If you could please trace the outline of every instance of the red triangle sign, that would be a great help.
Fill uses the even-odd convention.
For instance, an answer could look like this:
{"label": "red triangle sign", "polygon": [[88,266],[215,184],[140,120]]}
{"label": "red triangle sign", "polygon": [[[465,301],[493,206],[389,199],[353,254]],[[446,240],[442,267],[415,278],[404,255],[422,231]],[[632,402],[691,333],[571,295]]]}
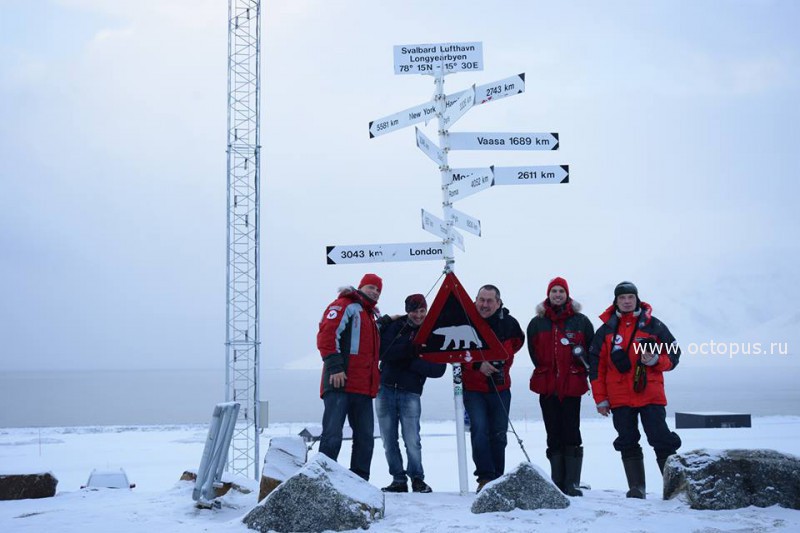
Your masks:
{"label": "red triangle sign", "polygon": [[445,279],[434,300],[425,319],[415,337],[413,342],[421,347],[420,357],[428,361],[442,363],[469,363],[502,360],[508,359],[506,351],[488,324],[479,314],[472,299],[468,295],[458,279],[453,272],[446,274]]}

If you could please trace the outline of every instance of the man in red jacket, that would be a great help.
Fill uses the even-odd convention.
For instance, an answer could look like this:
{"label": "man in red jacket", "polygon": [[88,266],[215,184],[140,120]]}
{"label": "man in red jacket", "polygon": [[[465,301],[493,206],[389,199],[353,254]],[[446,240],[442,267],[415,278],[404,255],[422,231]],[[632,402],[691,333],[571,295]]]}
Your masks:
{"label": "man in red jacket", "polygon": [[652,307],[639,299],[636,285],[625,280],[616,286],[614,303],[600,317],[604,323],[598,330],[590,348],[590,379],[597,410],[603,417],[612,412],[613,423],[618,435],[614,442],[614,448],[621,453],[629,488],[626,497],[645,499],[645,474],[638,422],[639,416],[649,444],[654,448],[659,469],[663,472],[665,461],[682,445],[678,434],[670,431],[666,423],[666,399],[663,373],[672,370],[679,362],[680,350],[675,339],[665,324],[652,315]]}
{"label": "man in red jacket", "polygon": [[503,305],[498,287],[492,285],[485,285],[479,290],[475,303],[478,312],[497,336],[505,351],[506,360],[489,362],[485,361],[463,366],[463,399],[465,408],[470,420],[470,434],[473,460],[475,464],[479,492],[486,483],[499,477],[504,473],[509,411],[511,398],[510,387],[511,382],[509,372],[515,353],[524,345],[524,335],[517,321]]}
{"label": "man in red jacket", "polygon": [[342,441],[342,430],[346,416],[353,431],[353,441],[350,470],[368,481],[374,445],[374,430],[373,399],[377,395],[380,379],[378,364],[379,359],[380,337],[376,323],[377,309],[376,305],[382,289],[382,279],[374,274],[366,274],[362,279],[357,290],[352,287],[340,289],[339,297],[326,308],[319,325],[317,345],[323,360],[323,367],[320,391],[324,404],[324,410],[319,451],[337,461]]}
{"label": "man in red jacket", "polygon": [[583,496],[579,487],[582,467],[583,451],[580,429],[580,414],[581,396],[588,391],[586,363],[590,344],[594,335],[594,329],[589,319],[580,312],[582,306],[570,297],[567,281],[560,276],[549,281],[546,292],[547,298],[536,307],[536,314],[527,327],[528,351],[535,368],[530,381],[530,389],[539,395],[539,402],[547,435],[547,447],[546,454],[551,466],[551,478],[561,491],[570,496]]}

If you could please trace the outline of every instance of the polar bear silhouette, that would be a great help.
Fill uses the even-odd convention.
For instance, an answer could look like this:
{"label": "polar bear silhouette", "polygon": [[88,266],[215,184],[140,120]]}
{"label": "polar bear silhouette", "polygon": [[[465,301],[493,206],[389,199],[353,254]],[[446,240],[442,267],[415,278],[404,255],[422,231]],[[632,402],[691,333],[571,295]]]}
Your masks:
{"label": "polar bear silhouette", "polygon": [[483,347],[474,329],[468,325],[442,327],[433,331],[433,334],[446,337],[442,346],[442,350],[446,350],[452,342],[453,349],[468,349],[473,343],[478,350]]}

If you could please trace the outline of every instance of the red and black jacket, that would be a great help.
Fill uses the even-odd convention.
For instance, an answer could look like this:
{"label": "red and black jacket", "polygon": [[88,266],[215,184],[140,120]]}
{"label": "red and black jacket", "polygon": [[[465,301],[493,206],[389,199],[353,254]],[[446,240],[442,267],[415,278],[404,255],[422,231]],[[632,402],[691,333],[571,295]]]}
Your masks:
{"label": "red and black jacket", "polygon": [[[679,364],[680,350],[674,337],[665,324],[652,315],[652,306],[641,301],[638,311],[627,313],[619,313],[613,304],[600,316],[604,323],[598,330],[590,349],[590,377],[592,391],[596,405],[608,400],[612,409],[620,406],[639,407],[651,404],[666,405],[667,401],[665,393],[663,373],[671,370]],[[658,357],[656,365],[643,367],[646,374],[646,386],[639,392],[634,391],[634,379],[636,367],[640,357],[635,345],[645,341],[656,342]],[[621,373],[612,361],[611,355],[614,349],[626,350],[630,364],[630,369]]]}
{"label": "red and black jacket", "polygon": [[317,339],[317,346],[324,362],[319,395],[333,389],[329,379],[332,374],[346,372],[347,378],[344,392],[368,395],[374,398],[377,394],[380,380],[378,364],[379,359],[380,337],[376,322],[376,314],[375,303],[359,291],[351,287],[341,291],[339,297],[326,308],[320,321]]}
{"label": "red and black jacket", "polygon": [[559,309],[554,308],[547,299],[536,307],[537,314],[530,322],[527,328],[528,351],[535,368],[530,381],[530,390],[544,396],[556,395],[560,399],[567,397],[579,397],[589,390],[586,366],[573,355],[573,346],[580,346],[584,348],[584,358],[588,361],[588,353],[594,333],[594,328],[590,320],[580,312],[580,304],[571,299]]}
{"label": "red and black jacket", "polygon": [[502,362],[503,381],[499,384],[490,377],[483,375],[479,370],[482,362],[477,362],[470,364],[462,365],[462,371],[463,385],[465,390],[476,392],[493,392],[494,390],[501,391],[509,389],[511,384],[510,374],[509,372],[514,360],[514,354],[523,346],[525,337],[517,320],[509,314],[508,309],[502,307],[485,320],[498,338],[504,349],[507,359]]}

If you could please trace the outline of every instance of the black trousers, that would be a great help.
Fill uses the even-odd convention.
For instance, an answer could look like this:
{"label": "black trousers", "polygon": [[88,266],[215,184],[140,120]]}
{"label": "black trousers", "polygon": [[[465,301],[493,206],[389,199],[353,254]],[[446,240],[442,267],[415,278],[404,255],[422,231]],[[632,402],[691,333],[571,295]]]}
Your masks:
{"label": "black trousers", "polygon": [[539,401],[547,435],[547,448],[551,450],[559,450],[565,446],[580,446],[582,442],[580,430],[580,407],[581,397],[565,397],[560,400],[556,395],[544,396],[540,395]]}
{"label": "black trousers", "polygon": [[613,444],[616,450],[622,452],[624,456],[636,450],[641,450],[639,443],[641,436],[638,427],[638,418],[640,417],[648,442],[657,453],[668,455],[675,453],[681,445],[681,438],[669,429],[666,422],[666,411],[664,406],[652,404],[636,408],[624,406],[612,409],[613,423],[618,435]]}

